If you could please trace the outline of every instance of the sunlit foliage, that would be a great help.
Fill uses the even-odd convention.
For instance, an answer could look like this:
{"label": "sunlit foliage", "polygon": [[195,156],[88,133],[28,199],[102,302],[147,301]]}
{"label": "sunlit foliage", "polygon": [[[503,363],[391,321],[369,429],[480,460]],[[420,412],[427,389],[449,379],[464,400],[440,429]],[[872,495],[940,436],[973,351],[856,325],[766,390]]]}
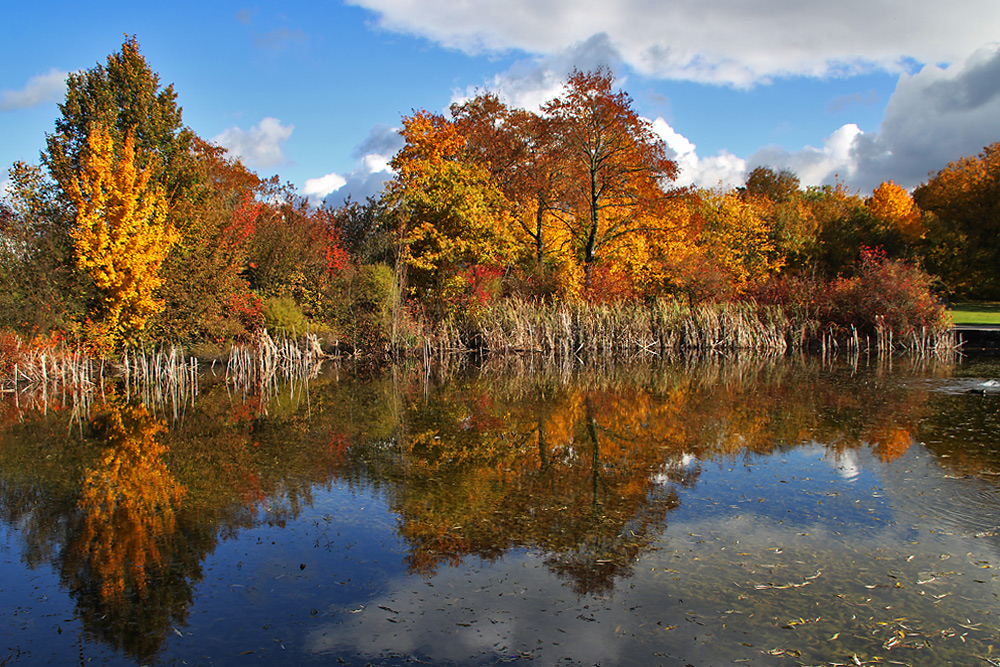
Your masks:
{"label": "sunlit foliage", "polygon": [[94,128],[88,138],[88,150],[83,159],[78,178],[71,181],[68,193],[76,208],[76,224],[71,233],[79,267],[90,274],[101,295],[101,304],[95,315],[95,336],[109,346],[120,340],[131,341],[142,331],[148,318],[162,308],[162,303],[154,298],[154,292],[162,282],[158,270],[178,235],[166,220],[166,205],[162,188],[150,182],[150,170],[137,168],[134,142],[130,134],[117,152],[113,137],[102,128]]}

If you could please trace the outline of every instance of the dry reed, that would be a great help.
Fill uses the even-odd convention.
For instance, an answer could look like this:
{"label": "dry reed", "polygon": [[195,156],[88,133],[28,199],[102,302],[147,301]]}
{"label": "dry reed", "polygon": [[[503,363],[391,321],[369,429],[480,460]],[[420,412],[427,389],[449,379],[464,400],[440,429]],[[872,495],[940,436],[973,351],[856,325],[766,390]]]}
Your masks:
{"label": "dry reed", "polygon": [[899,351],[924,355],[953,354],[958,343],[949,329],[903,333],[890,330],[880,318],[873,334],[862,337],[854,326],[847,329],[789,317],[783,309],[746,303],[703,305],[691,308],[670,300],[597,304],[582,302],[560,303],[537,303],[511,299],[486,308],[459,324],[454,320],[444,321],[424,340],[421,350],[423,360],[441,362],[449,355],[473,351],[507,354],[538,354],[551,357],[626,358],[637,356],[668,356],[681,352],[729,353],[741,350],[767,354],[782,354],[790,350],[816,350],[824,356],[844,352],[886,354]]}

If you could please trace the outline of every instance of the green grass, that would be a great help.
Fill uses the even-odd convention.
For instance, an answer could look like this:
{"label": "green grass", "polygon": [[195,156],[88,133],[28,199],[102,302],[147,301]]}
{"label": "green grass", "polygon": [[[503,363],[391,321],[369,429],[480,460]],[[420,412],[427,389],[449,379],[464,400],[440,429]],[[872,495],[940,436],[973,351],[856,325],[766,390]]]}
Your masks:
{"label": "green grass", "polygon": [[974,325],[981,324],[1000,325],[1000,302],[967,302],[954,304],[951,310],[951,314],[955,324]]}

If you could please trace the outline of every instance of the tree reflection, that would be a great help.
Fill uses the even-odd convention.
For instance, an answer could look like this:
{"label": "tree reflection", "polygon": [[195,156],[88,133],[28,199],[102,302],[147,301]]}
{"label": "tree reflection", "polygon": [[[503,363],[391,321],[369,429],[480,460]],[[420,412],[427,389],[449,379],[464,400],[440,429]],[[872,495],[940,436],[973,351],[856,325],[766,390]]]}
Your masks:
{"label": "tree reflection", "polygon": [[163,421],[152,416],[144,405],[130,405],[113,395],[98,407],[92,423],[93,433],[101,441],[98,458],[83,471],[75,528],[64,550],[62,566],[63,579],[78,602],[85,628],[131,655],[147,657],[155,653],[172,618],[182,617],[191,594],[184,578],[178,580],[167,573],[178,545],[176,511],[185,492],[163,462],[166,449],[160,438],[167,429]]}
{"label": "tree reflection", "polygon": [[394,510],[400,514],[400,532],[410,546],[407,560],[411,570],[429,576],[442,564],[456,564],[470,554],[490,561],[513,549],[539,549],[549,566],[581,594],[607,593],[617,578],[628,575],[636,558],[664,528],[665,515],[678,504],[675,484],[692,484],[698,472],[676,464],[682,457],[683,443],[678,443],[675,406],[658,402],[638,387],[619,391],[603,391],[583,385],[541,388],[536,392],[505,393],[487,381],[452,385],[409,404],[400,441],[399,469],[392,476],[399,482],[389,491]]}
{"label": "tree reflection", "polygon": [[[680,506],[682,489],[700,481],[701,467],[820,442],[837,458],[867,447],[884,463],[901,456],[918,439],[944,452],[958,427],[936,416],[949,410],[961,419],[997,419],[981,399],[966,417],[951,404],[969,397],[931,396],[924,385],[906,382],[908,369],[825,367],[817,360],[734,360],[545,370],[527,373],[514,369],[455,375],[428,385],[423,373],[391,369],[382,375],[313,380],[306,403],[278,393],[265,404],[230,396],[224,385],[204,388],[180,421],[167,423],[153,409],[112,396],[93,409],[94,419],[66,431],[68,415],[52,406],[45,413],[21,413],[0,423],[0,519],[20,531],[28,564],[54,563],[73,598],[88,633],[142,662],[155,658],[174,627],[183,627],[205,560],[221,540],[258,525],[281,526],[311,504],[314,490],[338,482],[384,495],[397,518],[410,571],[426,576],[471,556],[493,561],[519,550],[531,551],[580,595],[608,595],[666,529],[671,511]],[[947,460],[966,469],[1000,469],[995,448],[976,452],[967,448]]]}
{"label": "tree reflection", "polygon": [[664,529],[669,512],[679,505],[678,488],[696,483],[702,462],[735,459],[820,442],[836,457],[866,446],[884,463],[900,457],[914,441],[915,429],[926,411],[927,393],[897,381],[888,369],[825,368],[808,360],[799,364],[761,362],[716,364],[710,361],[686,368],[677,366],[593,370],[567,374],[458,376],[440,386],[410,391],[400,418],[401,426],[390,454],[383,439],[369,444],[361,436],[347,454],[371,469],[372,461],[379,460],[379,480],[399,517],[399,530],[409,547],[407,562],[411,570],[429,577],[442,565],[456,565],[469,555],[491,561],[514,549],[534,550],[579,594],[604,594],[612,590],[617,579],[628,576],[634,563]]}

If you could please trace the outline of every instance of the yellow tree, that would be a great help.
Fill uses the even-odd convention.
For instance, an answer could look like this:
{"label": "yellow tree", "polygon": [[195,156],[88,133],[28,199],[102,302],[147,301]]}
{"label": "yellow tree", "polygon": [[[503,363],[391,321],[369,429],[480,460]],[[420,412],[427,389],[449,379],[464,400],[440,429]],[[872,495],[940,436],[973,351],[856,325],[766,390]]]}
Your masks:
{"label": "yellow tree", "polygon": [[865,203],[874,218],[884,227],[886,231],[898,233],[907,242],[914,242],[922,238],[925,231],[922,224],[922,217],[919,209],[908,192],[900,186],[890,180],[883,182],[874,190],[872,195]]}
{"label": "yellow tree", "polygon": [[503,268],[515,262],[517,252],[509,203],[483,166],[463,159],[464,137],[451,122],[441,116],[421,111],[403,119],[402,135],[406,143],[391,163],[397,174],[389,193],[398,216],[405,261],[410,272],[411,285],[420,297],[434,299],[447,312],[453,304],[455,297],[468,287],[467,272],[478,267]]}
{"label": "yellow tree", "polygon": [[705,224],[699,240],[699,246],[724,272],[735,292],[740,293],[749,284],[766,278],[779,270],[784,262],[772,234],[772,222],[769,215],[772,202],[764,198],[751,195],[742,196],[732,191],[701,191],[701,213]]}
{"label": "yellow tree", "polygon": [[102,297],[95,334],[107,345],[134,338],[143,329],[148,318],[162,309],[162,303],[152,296],[162,282],[159,270],[171,246],[177,241],[178,235],[166,220],[166,200],[161,186],[150,183],[151,170],[137,168],[135,144],[132,135],[127,136],[117,155],[113,136],[103,127],[95,126],[88,137],[88,149],[81,163],[78,174],[69,184],[68,194],[76,208],[76,222],[72,232],[78,267],[91,275]]}

